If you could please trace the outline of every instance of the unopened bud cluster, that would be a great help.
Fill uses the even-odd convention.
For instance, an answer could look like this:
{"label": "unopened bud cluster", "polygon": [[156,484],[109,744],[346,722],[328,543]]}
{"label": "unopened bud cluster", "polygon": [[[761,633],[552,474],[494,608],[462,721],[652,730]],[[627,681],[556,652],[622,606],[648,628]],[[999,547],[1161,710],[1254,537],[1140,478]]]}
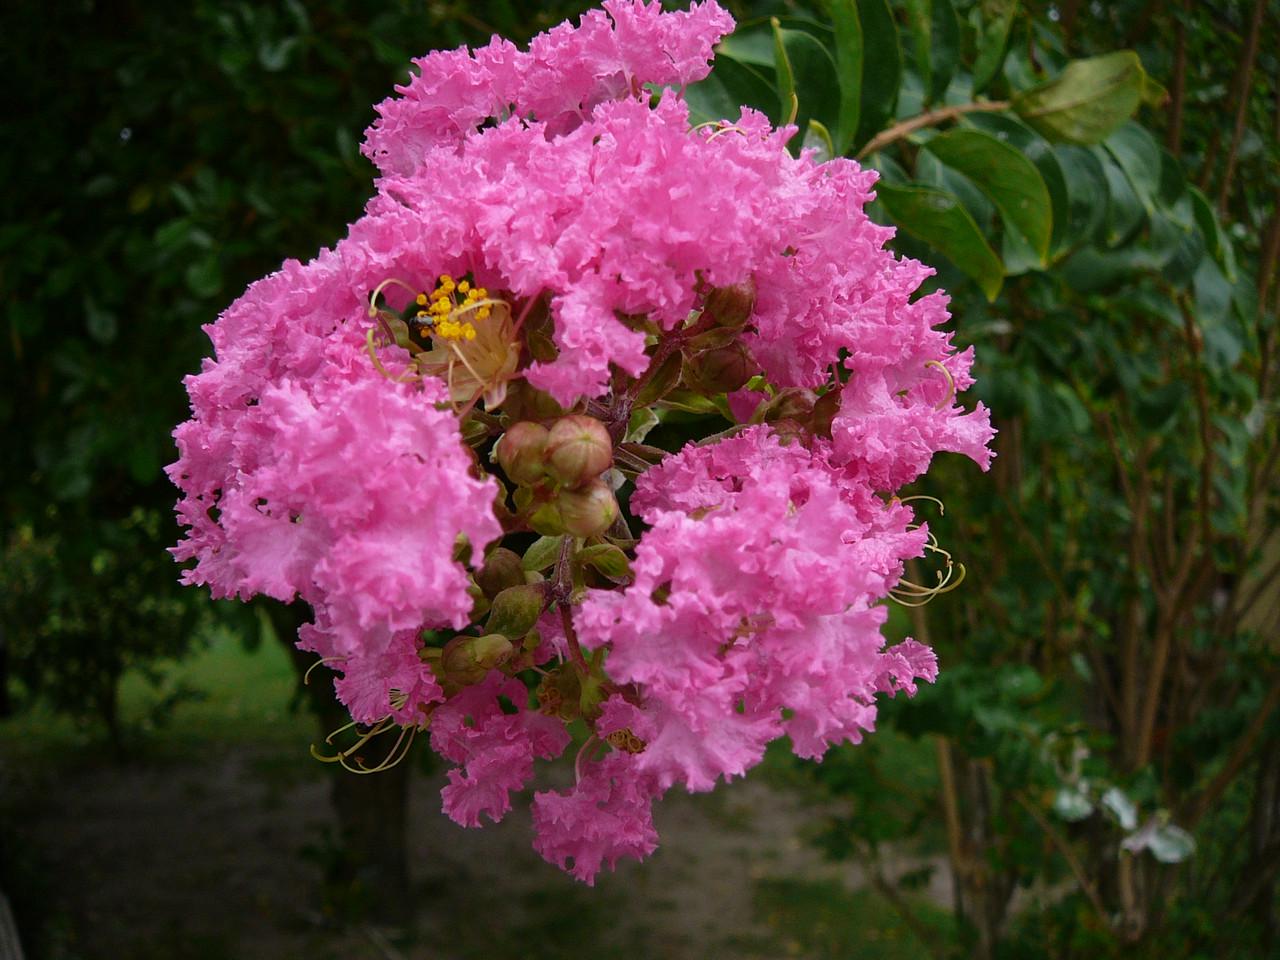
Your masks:
{"label": "unopened bud cluster", "polygon": [[575,413],[555,420],[549,428],[537,422],[521,421],[510,425],[494,448],[495,459],[509,479],[523,489],[517,492],[517,505],[527,501],[530,523],[536,531],[546,534],[567,533],[576,537],[589,538],[606,532],[618,517],[618,506],[611,487],[602,477],[613,463],[613,444],[606,425],[592,417]]}

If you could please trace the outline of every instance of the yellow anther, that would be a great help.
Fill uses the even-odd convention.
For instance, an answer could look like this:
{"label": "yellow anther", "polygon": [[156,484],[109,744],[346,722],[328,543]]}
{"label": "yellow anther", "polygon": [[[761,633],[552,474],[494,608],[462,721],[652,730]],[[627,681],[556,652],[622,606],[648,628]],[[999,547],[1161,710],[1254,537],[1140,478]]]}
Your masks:
{"label": "yellow anther", "polygon": [[452,285],[453,281],[452,277],[448,274],[440,274],[440,286],[448,285]]}
{"label": "yellow anther", "polygon": [[483,299],[487,297],[488,293],[487,288],[479,287],[475,289],[478,299]]}
{"label": "yellow anther", "polygon": [[427,311],[421,310],[416,311],[416,316],[419,318],[423,318],[428,316]]}
{"label": "yellow anther", "polygon": [[426,305],[428,301],[428,297],[426,293],[419,293],[415,299],[416,303],[420,306]]}
{"label": "yellow anther", "polygon": [[486,319],[490,316],[491,308],[487,306],[483,306],[477,312],[477,317],[482,320]]}
{"label": "yellow anther", "polygon": [[461,293],[467,293],[470,289],[470,283],[466,280],[462,280],[457,286],[457,290]]}
{"label": "yellow anther", "polygon": [[472,324],[469,323],[464,326],[465,337],[468,341],[476,339],[476,330]]}

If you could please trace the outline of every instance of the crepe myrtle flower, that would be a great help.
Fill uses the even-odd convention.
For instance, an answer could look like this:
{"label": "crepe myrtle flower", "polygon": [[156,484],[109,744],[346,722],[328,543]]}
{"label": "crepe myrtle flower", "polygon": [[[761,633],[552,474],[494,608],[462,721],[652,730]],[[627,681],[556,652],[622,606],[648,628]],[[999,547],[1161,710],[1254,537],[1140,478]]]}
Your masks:
{"label": "crepe myrtle flower", "polygon": [[[914,295],[930,270],[885,249],[893,232],[866,217],[876,175],[851,161],[787,152],[794,127],[775,128],[757,111],[693,127],[681,89],[707,75],[714,46],[733,22],[712,0],[675,13],[635,0],[614,0],[533,40],[526,51],[496,37],[485,47],[427,54],[412,79],[379,107],[363,148],[381,171],[365,213],[332,248],[256,282],[207,329],[215,352],[186,383],[193,413],[175,432],[183,577],[221,597],[304,600],[315,612],[297,642],[339,675],[334,688],[353,720],[314,753],[362,774],[399,762],[419,732],[453,767],[442,795],[446,813],[468,828],[505,817],[536,767],[574,747],[575,786],[534,794],[535,849],[588,884],[602,867],[654,851],[653,802],[674,785],[699,792],[747,772],[779,736],[809,759],[873,730],[877,698],[935,678],[934,653],[913,640],[885,648],[886,598],[922,603],[962,574],[899,492],[945,450],[989,466],[990,417],[956,402],[971,382],[972,352],[953,346],[944,294]],[[931,551],[941,560],[937,584],[907,584],[903,562]],[[644,442],[676,413],[696,443]]]}

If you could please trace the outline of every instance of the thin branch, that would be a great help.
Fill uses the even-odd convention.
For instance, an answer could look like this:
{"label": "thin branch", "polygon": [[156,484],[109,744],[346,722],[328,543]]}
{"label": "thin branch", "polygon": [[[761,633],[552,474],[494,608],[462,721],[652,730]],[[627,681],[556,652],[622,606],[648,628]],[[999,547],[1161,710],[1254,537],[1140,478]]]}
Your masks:
{"label": "thin branch", "polygon": [[1173,14],[1175,21],[1175,56],[1173,78],[1171,86],[1168,127],[1166,135],[1166,146],[1175,157],[1180,156],[1181,150],[1186,81],[1186,45],[1187,19],[1190,15],[1190,0],[1183,0],[1180,10]]}
{"label": "thin branch", "polygon": [[1099,894],[1067,840],[1021,791],[1013,791],[1012,796],[1033,818],[1067,862],[1069,867],[1105,929],[1112,930],[1112,924]]}
{"label": "thin branch", "polygon": [[1009,109],[1010,105],[1009,101],[984,101],[941,108],[924,113],[896,124],[873,137],[856,155],[856,159],[862,159],[908,136],[917,130],[957,119],[963,114],[975,112],[997,112]]}
{"label": "thin branch", "polygon": [[1272,684],[1262,704],[1220,771],[1193,804],[1183,821],[1188,828],[1192,827],[1209,812],[1229,786],[1247,761],[1263,732],[1271,713],[1280,702],[1280,678],[1276,678]]}
{"label": "thin branch", "polygon": [[1243,138],[1248,112],[1250,85],[1256,58],[1260,28],[1267,0],[1255,0],[1239,69],[1237,73],[1234,93],[1237,101],[1235,122],[1218,195],[1218,207],[1220,215],[1225,214],[1235,169],[1239,147]]}

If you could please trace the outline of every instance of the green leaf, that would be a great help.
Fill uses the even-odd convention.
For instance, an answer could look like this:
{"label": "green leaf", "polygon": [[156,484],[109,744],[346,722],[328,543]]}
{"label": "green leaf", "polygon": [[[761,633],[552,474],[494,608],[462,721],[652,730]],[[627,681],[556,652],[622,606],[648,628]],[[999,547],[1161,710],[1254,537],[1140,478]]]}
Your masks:
{"label": "green leaf", "polygon": [[1120,167],[1149,215],[1154,211],[1156,200],[1161,190],[1162,159],[1161,149],[1149,132],[1133,121],[1124,124],[1106,139],[1103,146]]}
{"label": "green leaf", "polygon": [[1047,187],[1035,165],[1020,151],[990,135],[976,130],[956,128],[931,138],[923,147],[944,163],[972,180],[995,205],[1005,222],[1012,225],[1028,240],[1043,264],[1047,258],[1052,228],[1052,201]]}
{"label": "green leaf", "polygon": [[863,66],[859,123],[853,146],[860,147],[882,130],[887,122],[895,114],[902,73],[902,54],[897,27],[887,0],[858,0],[858,15],[862,30],[863,52]]}
{"label": "green leaf", "polygon": [[1094,239],[1106,221],[1110,196],[1107,178],[1101,163],[1093,153],[1085,148],[1073,146],[1060,146],[1053,150],[1067,185],[1068,207],[1068,219],[1065,242],[1071,246]]}
{"label": "green leaf", "polygon": [[522,563],[525,570],[532,571],[538,571],[546,569],[554,565],[558,557],[564,541],[564,535],[558,536],[544,536],[535,541],[525,552]]}
{"label": "green leaf", "polygon": [[1206,197],[1197,187],[1192,186],[1187,189],[1190,196],[1195,223],[1203,236],[1208,253],[1217,261],[1227,278],[1234,283],[1236,273],[1234,255],[1231,249],[1231,243],[1218,221],[1217,215]]}
{"label": "green leaf", "polygon": [[626,554],[616,545],[604,543],[586,547],[579,554],[579,559],[582,564],[591,566],[610,579],[621,580],[631,576],[631,567]]}
{"label": "green leaf", "polygon": [[1012,100],[1012,108],[1024,120],[1051,141],[1085,144],[1098,144],[1134,114],[1141,100],[1146,75],[1138,55],[1132,51],[1118,51],[1102,56],[1070,62],[1056,78],[1015,95]]}
{"label": "green leaf", "polygon": [[850,148],[857,132],[860,117],[863,74],[863,32],[855,0],[828,0],[826,6],[835,30],[835,64],[840,95],[840,102],[833,141],[835,154],[839,156]]}
{"label": "green leaf", "polygon": [[944,96],[954,75],[959,60],[960,42],[960,30],[958,18],[950,0],[932,0],[930,27],[930,53],[931,69],[928,102],[935,102]]}
{"label": "green leaf", "polygon": [[1018,9],[1018,0],[986,0],[981,6],[983,22],[977,43],[977,53],[972,72],[972,91],[975,95],[983,91],[999,72],[1005,57],[1010,29]]}
{"label": "green leaf", "polygon": [[796,111],[795,123],[802,134],[806,132],[809,121],[816,118],[825,127],[836,124],[840,109],[840,94],[836,65],[827,49],[810,32],[782,28],[775,18],[771,22],[774,29],[778,100],[783,112],[780,122],[786,122],[792,110]]}
{"label": "green leaf", "polygon": [[909,234],[933,246],[967,275],[976,281],[989,300],[994,300],[1002,285],[1003,269],[1000,259],[991,248],[972,218],[955,197],[933,189],[916,186],[900,187],[882,183],[877,186],[877,198],[892,218]]}
{"label": "green leaf", "polygon": [[694,124],[723,119],[737,119],[742,106],[750,106],[773,118],[776,102],[776,95],[772,82],[748,63],[740,61],[729,55],[718,53],[712,73],[704,80],[687,88],[685,98],[690,108],[690,121]]}
{"label": "green leaf", "polygon": [[806,132],[803,139],[803,147],[817,150],[818,162],[824,162],[838,155],[831,133],[820,121],[814,118],[810,118]]}
{"label": "green leaf", "polygon": [[965,125],[976,127],[1019,150],[1035,165],[1050,195],[1052,210],[1052,231],[1049,250],[1056,251],[1061,247],[1065,239],[1069,221],[1069,203],[1067,185],[1062,169],[1052,147],[1042,137],[1010,113],[981,113],[966,114]]}
{"label": "green leaf", "polygon": [[787,39],[777,17],[772,17],[770,23],[773,31],[776,84],[780,111],[778,115],[782,124],[788,122],[798,110],[798,98],[794,72],[789,55]]}
{"label": "green leaf", "polygon": [[1106,212],[1104,241],[1107,245],[1114,248],[1129,241],[1148,219],[1142,200],[1124,172],[1105,150],[1100,147],[1089,148],[1098,159],[1107,182],[1109,201]]}

